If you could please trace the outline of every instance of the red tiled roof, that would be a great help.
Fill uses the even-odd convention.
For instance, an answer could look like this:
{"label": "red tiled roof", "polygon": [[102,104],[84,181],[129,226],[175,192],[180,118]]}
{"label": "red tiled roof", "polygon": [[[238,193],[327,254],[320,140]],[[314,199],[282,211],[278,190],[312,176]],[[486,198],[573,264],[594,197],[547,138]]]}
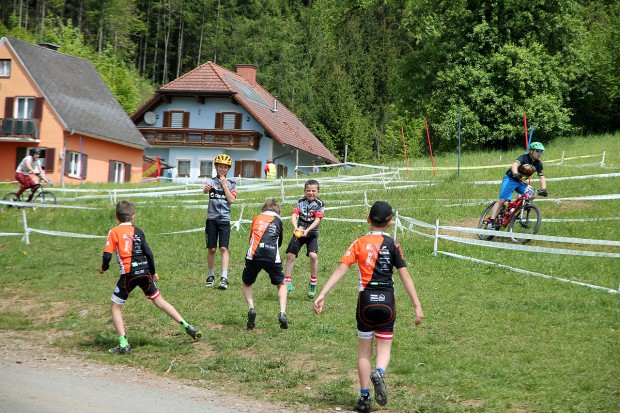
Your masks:
{"label": "red tiled roof", "polygon": [[[212,62],[208,62],[163,86],[158,92],[205,93],[215,93],[232,94],[234,99],[240,103],[276,140],[282,144],[299,149],[334,163],[340,162],[305,126],[291,111],[278,101],[276,113],[273,109],[274,97],[257,83],[251,83],[243,77]],[[142,107],[143,108],[154,100],[156,96],[152,96]]]}

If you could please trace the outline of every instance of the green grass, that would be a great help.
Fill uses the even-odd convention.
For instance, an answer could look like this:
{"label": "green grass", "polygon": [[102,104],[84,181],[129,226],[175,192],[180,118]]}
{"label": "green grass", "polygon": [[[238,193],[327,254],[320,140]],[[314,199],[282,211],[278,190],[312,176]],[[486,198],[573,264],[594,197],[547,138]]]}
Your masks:
{"label": "green grass", "polygon": [[[287,313],[292,327],[286,331],[279,329],[276,291],[263,273],[254,288],[258,327],[249,333],[245,328],[246,309],[240,282],[249,229],[247,223],[231,236],[230,290],[224,292],[205,288],[206,253],[202,231],[168,235],[162,233],[203,228],[206,210],[189,207],[206,203],[203,195],[130,199],[138,205],[136,225],[144,229],[155,255],[162,294],[191,323],[204,329],[204,339],[193,343],[184,332],[135,291],[123,311],[133,354],[128,357],[112,357],[105,352],[116,343],[109,312],[110,296],[118,275],[115,267],[102,276],[97,273],[105,240],[30,234],[30,246],[15,237],[0,237],[0,329],[57,334],[55,344],[60,350],[107,363],[148,368],[157,373],[192,380],[198,386],[221,388],[251,396],[324,411],[351,407],[357,395],[355,310],[357,271],[354,267],[327,298],[325,314],[315,316],[305,295],[309,266],[307,256],[300,254],[293,277],[297,291],[289,296]],[[391,364],[386,378],[391,399],[384,412],[615,412],[620,404],[620,295],[518,273],[442,255],[433,256],[433,240],[406,231],[397,233],[426,314],[423,324],[415,328],[413,308],[402,288],[397,289],[398,315]],[[382,185],[322,182],[321,197],[329,207],[363,204],[363,194],[354,192],[366,188],[369,202],[384,198],[399,210],[399,214],[434,224],[475,227],[485,204],[495,198],[500,186],[474,182],[500,180],[505,168],[462,169],[460,176],[452,170],[400,172],[401,179],[433,183],[413,188],[384,190]],[[557,277],[617,289],[620,281],[619,259],[518,252],[440,241],[438,249]],[[620,135],[608,135],[548,143],[543,161],[564,157],[606,153],[604,170],[598,157],[567,161],[562,165],[544,164],[547,178],[620,172]],[[91,206],[94,210],[63,209],[27,211],[28,225],[32,228],[104,236],[115,223],[110,199],[76,200],[56,189],[62,204]],[[367,231],[366,224],[326,219],[321,225],[319,269],[319,286],[323,286],[351,241]],[[550,202],[537,199],[545,219],[618,218],[620,200]],[[543,223],[539,234],[570,237],[620,240],[620,224],[613,221]],[[548,182],[550,199],[618,193],[618,177]],[[256,192],[240,189],[233,215],[251,219],[268,196],[280,199],[280,190]],[[510,153],[490,152],[463,155],[462,166],[507,164],[521,153],[517,150]],[[23,232],[22,212],[13,210],[0,212],[0,232]],[[365,206],[328,210],[328,218],[365,219]],[[617,252],[619,248],[533,242],[534,246]],[[301,186],[287,187],[283,215],[289,216],[294,200],[304,192]],[[436,166],[457,166],[455,154],[437,155]],[[409,160],[412,168],[430,166],[429,159]],[[374,172],[368,168],[353,168],[346,176]],[[286,220],[283,253],[292,227]],[[330,170],[319,175],[319,180],[339,174]],[[102,195],[116,186],[100,186]]]}

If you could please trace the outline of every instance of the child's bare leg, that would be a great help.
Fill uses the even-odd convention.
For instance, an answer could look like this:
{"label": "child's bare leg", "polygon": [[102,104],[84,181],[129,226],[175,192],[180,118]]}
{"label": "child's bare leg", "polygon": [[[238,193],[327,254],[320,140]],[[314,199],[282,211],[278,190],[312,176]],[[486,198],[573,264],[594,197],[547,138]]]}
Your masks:
{"label": "child's bare leg", "polygon": [[310,252],[309,254],[310,268],[311,282],[316,283],[316,280],[318,276],[318,254],[314,252]]}
{"label": "child's bare leg", "polygon": [[377,340],[376,345],[376,367],[380,368],[384,371],[386,371],[390,361],[391,356],[391,352],[392,340]]}
{"label": "child's bare leg", "polygon": [[368,389],[369,387],[371,368],[371,359],[373,348],[373,338],[367,339],[358,338],[358,373],[359,379],[360,389]]}
{"label": "child's bare leg", "polygon": [[245,283],[242,283],[242,288],[245,299],[248,306],[248,310],[254,307],[253,298],[253,294],[252,285],[249,285]]}
{"label": "child's bare leg", "polygon": [[152,300],[153,304],[158,308],[163,311],[171,318],[176,322],[180,324],[183,320],[177,310],[170,304],[160,295],[158,297]]}
{"label": "child's bare leg", "polygon": [[216,248],[209,248],[208,251],[207,259],[208,267],[209,271],[214,270],[215,264]]}
{"label": "child's bare leg", "polygon": [[118,336],[125,336],[126,333],[122,316],[122,305],[112,302],[111,307],[111,313],[114,327]]}
{"label": "child's bare leg", "polygon": [[296,259],[295,254],[291,253],[287,253],[286,257],[285,274],[285,278],[286,280],[290,280],[292,276],[292,274],[294,267],[295,257]]}
{"label": "child's bare leg", "polygon": [[228,249],[224,247],[220,247],[221,260],[222,270],[222,276],[223,276],[227,277],[227,273],[229,265],[229,253]]}
{"label": "child's bare leg", "polygon": [[281,284],[277,285],[278,299],[281,313],[285,313],[286,311],[287,297],[287,290],[284,282]]}

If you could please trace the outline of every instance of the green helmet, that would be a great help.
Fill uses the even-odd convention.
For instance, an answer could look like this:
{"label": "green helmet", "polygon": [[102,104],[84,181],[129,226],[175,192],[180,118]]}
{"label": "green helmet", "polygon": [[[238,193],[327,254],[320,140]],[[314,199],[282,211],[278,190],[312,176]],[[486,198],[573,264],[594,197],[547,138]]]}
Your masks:
{"label": "green helmet", "polygon": [[532,142],[529,149],[532,150],[539,150],[544,151],[545,149],[543,144],[539,142]]}

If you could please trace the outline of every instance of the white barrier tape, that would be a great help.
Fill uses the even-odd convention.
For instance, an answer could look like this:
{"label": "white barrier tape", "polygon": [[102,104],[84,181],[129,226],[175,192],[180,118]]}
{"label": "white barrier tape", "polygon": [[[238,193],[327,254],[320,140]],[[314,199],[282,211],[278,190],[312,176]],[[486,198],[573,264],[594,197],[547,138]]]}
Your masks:
{"label": "white barrier tape", "polygon": [[459,243],[489,247],[493,248],[515,250],[542,253],[549,253],[563,255],[575,255],[595,257],[620,258],[620,253],[613,253],[589,251],[563,249],[544,247],[529,246],[516,244],[503,244],[486,241],[462,238],[444,235],[438,235],[439,238]]}
{"label": "white barrier tape", "polygon": [[0,236],[23,236],[23,233],[0,233]]}
{"label": "white barrier tape", "polygon": [[419,226],[425,228],[435,229],[435,226],[413,218],[402,216],[401,215],[400,219],[410,223],[411,224]]}
{"label": "white barrier tape", "polygon": [[574,201],[593,200],[591,201],[600,200],[613,200],[620,199],[620,194],[610,194],[608,195],[596,195],[590,196],[576,197],[556,198],[555,201]]}
{"label": "white barrier tape", "polygon": [[[399,225],[401,229],[405,229],[418,235],[420,235],[429,238],[435,238],[435,235],[433,234],[427,234],[423,232],[413,229],[412,226],[414,224],[410,224],[409,227],[407,227],[403,226],[399,221]],[[404,217],[400,217],[401,219]]]}
{"label": "white barrier tape", "polygon": [[569,243],[591,245],[620,246],[620,241],[577,238],[562,237],[533,234],[522,234],[482,229],[450,226],[439,226],[439,229],[453,231],[478,234],[499,236],[512,238],[512,237],[542,241],[547,241],[563,243]]}
{"label": "white barrier tape", "polygon": [[182,234],[196,232],[200,232],[200,231],[204,232],[205,228],[203,227],[199,228],[197,228],[188,230],[171,232],[168,232],[156,234],[154,235],[165,235]]}
{"label": "white barrier tape", "polygon": [[542,222],[560,223],[563,222],[586,222],[605,221],[609,221],[620,220],[620,217],[606,217],[601,218],[592,218],[570,219],[542,219]]}
{"label": "white barrier tape", "polygon": [[589,288],[606,291],[606,292],[614,294],[620,294],[620,290],[614,290],[609,288],[566,279],[547,275],[530,271],[512,267],[505,265],[492,262],[469,257],[438,250],[438,253],[457,258],[475,262],[483,264],[496,266],[502,268],[508,269],[512,271],[546,279],[550,279],[571,284],[589,287]]}
{"label": "white barrier tape", "polygon": [[77,209],[94,210],[99,209],[94,207],[87,207],[67,205],[49,204],[36,203],[28,202],[3,201],[1,201],[0,199],[0,204],[9,205],[22,208],[49,208],[72,209]]}
{"label": "white barrier tape", "polygon": [[80,238],[101,238],[105,239],[108,236],[102,236],[82,234],[72,233],[57,231],[41,230],[30,228],[26,231],[29,233],[33,232],[48,235],[52,235],[65,237]]}

